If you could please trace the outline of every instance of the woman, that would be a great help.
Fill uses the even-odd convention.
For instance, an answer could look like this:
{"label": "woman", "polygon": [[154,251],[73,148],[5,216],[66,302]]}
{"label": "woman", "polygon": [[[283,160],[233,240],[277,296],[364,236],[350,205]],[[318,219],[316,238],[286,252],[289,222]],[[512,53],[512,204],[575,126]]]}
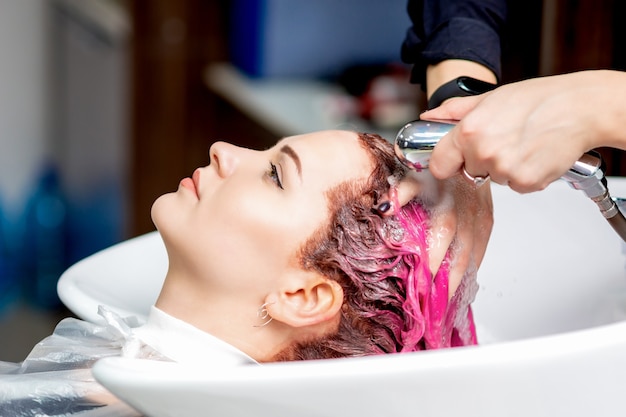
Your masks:
{"label": "woman", "polygon": [[[448,289],[446,258],[439,269],[453,237],[449,231],[441,245],[432,249],[437,264],[429,268],[427,248],[427,212],[420,206],[410,205],[394,216],[384,218],[371,210],[381,197],[390,193],[389,177],[400,179],[405,174],[397,162],[388,143],[379,137],[338,131],[327,131],[287,138],[269,150],[261,152],[238,148],[224,143],[212,145],[210,165],[195,172],[192,180],[184,179],[177,193],[161,196],[153,206],[152,217],[163,238],[169,255],[170,268],[156,307],[239,348],[258,361],[383,353],[449,346],[450,340],[422,340],[428,333],[428,306],[419,304],[445,290],[445,301],[454,294],[463,276],[455,276]],[[261,305],[272,322],[251,332],[257,310]],[[431,289],[431,269],[435,280],[445,281]],[[402,268],[415,269],[413,278]],[[373,343],[371,335],[377,332],[381,333]],[[473,343],[473,338],[465,338],[463,344]],[[412,298],[411,289],[420,295]]]}
{"label": "woman", "polygon": [[[99,357],[85,357],[80,366],[87,367],[100,357],[118,354],[172,360],[200,368],[270,361],[343,357],[412,351],[476,343],[469,305],[475,292],[474,269],[480,262],[491,224],[489,187],[478,190],[455,178],[432,189],[424,182],[414,181],[425,197],[401,207],[394,195],[395,184],[407,175],[395,158],[391,145],[379,136],[340,131],[326,131],[285,138],[269,150],[253,151],[218,142],[211,147],[209,166],[196,170],[192,178],[182,179],[178,191],[159,197],[152,207],[152,218],[164,241],[170,262],[163,288],[146,325],[133,330],[107,312],[111,341]],[[458,242],[458,230],[467,230],[466,224],[485,224],[481,238]],[[102,332],[90,330],[71,334],[80,346],[86,332],[99,353],[104,349]],[[381,201],[395,202],[395,208],[383,216],[376,208]],[[35,359],[25,361],[19,372],[27,372]],[[91,401],[108,402],[90,395]],[[468,210],[481,215],[470,216]]]}

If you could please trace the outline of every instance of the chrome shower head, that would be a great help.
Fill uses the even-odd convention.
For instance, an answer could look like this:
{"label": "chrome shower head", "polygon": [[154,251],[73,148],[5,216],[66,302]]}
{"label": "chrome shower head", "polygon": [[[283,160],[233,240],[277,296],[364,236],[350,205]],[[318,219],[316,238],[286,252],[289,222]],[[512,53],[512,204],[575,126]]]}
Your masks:
{"label": "chrome shower head", "polygon": [[404,125],[397,134],[394,147],[397,158],[407,167],[418,172],[428,168],[431,154],[435,146],[443,136],[444,136],[456,125],[448,123],[420,120],[415,120]]}

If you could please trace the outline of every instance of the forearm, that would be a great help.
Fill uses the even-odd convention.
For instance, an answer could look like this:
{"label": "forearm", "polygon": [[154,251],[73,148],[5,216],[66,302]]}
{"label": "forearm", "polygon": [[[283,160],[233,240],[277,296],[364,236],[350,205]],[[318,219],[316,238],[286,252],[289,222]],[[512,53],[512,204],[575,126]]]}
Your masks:
{"label": "forearm", "polygon": [[[610,147],[626,150],[626,131],[623,124],[626,119],[626,72],[609,70],[587,70],[531,80],[514,85],[509,93],[513,94],[512,99],[518,96],[517,103],[528,107],[528,116],[525,124],[529,132],[535,132],[539,127],[550,128],[563,136],[562,141],[583,152],[597,147]],[[512,102],[504,107],[514,112]],[[495,101],[491,106],[499,104]]]}
{"label": "forearm", "polygon": [[589,94],[593,99],[586,101],[587,113],[591,115],[594,122],[592,126],[596,131],[593,142],[589,144],[590,148],[605,146],[626,150],[626,131],[624,127],[626,119],[626,72],[619,71],[600,70],[580,73],[587,80],[592,89]]}
{"label": "forearm", "polygon": [[421,83],[425,87],[426,68],[448,60],[462,60],[478,63],[487,68],[499,79],[500,73],[500,44],[507,13],[505,0],[409,0],[408,9],[413,25],[408,32],[402,47],[402,58],[406,63],[414,64],[411,81],[415,83]]}

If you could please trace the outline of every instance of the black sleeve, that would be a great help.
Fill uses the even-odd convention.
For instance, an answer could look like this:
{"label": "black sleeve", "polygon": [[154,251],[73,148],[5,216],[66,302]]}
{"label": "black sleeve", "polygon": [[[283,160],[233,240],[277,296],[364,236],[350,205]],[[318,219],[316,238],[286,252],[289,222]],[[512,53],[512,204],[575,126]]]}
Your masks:
{"label": "black sleeve", "polygon": [[506,0],[409,0],[407,9],[413,25],[408,30],[401,51],[403,61],[413,65],[411,82],[424,85],[426,67],[446,59],[463,59],[473,61],[484,65],[493,71],[500,81],[501,75],[501,38],[504,28],[507,10]]}

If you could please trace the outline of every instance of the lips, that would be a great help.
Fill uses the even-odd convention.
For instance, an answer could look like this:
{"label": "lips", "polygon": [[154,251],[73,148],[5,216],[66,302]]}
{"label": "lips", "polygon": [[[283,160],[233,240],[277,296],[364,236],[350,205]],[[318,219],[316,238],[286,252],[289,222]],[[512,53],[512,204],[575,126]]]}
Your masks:
{"label": "lips", "polygon": [[199,168],[197,168],[194,172],[192,176],[192,178],[196,191],[199,197],[200,181],[200,175],[201,173]]}
{"label": "lips", "polygon": [[181,180],[180,185],[185,188],[191,190],[189,191],[193,191],[197,198],[199,199],[199,189],[200,173],[199,169],[196,169],[191,178],[188,177]]}

